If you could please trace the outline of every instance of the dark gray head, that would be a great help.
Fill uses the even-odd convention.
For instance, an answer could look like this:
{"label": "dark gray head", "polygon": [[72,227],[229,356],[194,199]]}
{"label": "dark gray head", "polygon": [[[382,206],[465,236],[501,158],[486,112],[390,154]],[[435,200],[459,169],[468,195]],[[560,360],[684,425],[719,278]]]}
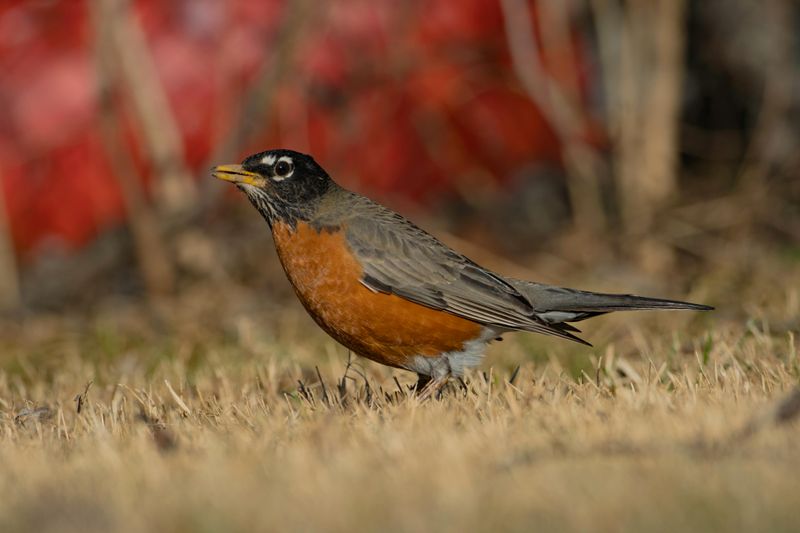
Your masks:
{"label": "dark gray head", "polygon": [[217,178],[232,182],[247,195],[251,202],[271,224],[277,221],[287,222],[293,225],[297,219],[307,220],[320,198],[333,186],[333,182],[323,168],[317,164],[311,156],[290,150],[277,149],[262,152],[249,156],[239,165],[223,165],[214,168],[213,175]]}

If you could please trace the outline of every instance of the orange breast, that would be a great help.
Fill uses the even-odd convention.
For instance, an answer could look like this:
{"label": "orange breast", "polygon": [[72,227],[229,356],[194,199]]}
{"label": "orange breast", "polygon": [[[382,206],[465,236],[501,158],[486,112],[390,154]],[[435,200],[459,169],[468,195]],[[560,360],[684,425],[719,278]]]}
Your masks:
{"label": "orange breast", "polygon": [[372,292],[360,283],[363,268],[349,250],[343,230],[323,230],[318,232],[306,223],[299,222],[295,231],[287,224],[273,224],[273,235],[278,254],[287,275],[303,305],[318,324],[329,334],[342,344],[358,354],[384,364],[404,368],[408,358],[418,355],[435,357],[444,352],[463,350],[464,342],[477,338],[483,328],[480,324],[410,302],[397,296]]}

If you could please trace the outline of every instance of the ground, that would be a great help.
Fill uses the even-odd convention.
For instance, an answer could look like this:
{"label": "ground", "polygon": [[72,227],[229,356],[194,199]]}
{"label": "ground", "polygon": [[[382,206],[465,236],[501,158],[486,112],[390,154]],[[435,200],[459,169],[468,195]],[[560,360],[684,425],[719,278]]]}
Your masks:
{"label": "ground", "polygon": [[[529,334],[510,335],[493,345],[483,367],[448,388],[440,398],[422,403],[407,392],[414,376],[354,358],[319,331],[291,298],[278,305],[246,283],[214,288],[200,283],[186,287],[176,299],[149,307],[135,300],[110,298],[90,311],[37,313],[6,319],[0,326],[0,531],[83,531],[503,530],[584,531],[787,531],[799,529],[800,454],[798,330],[800,265],[793,260],[771,264],[770,271],[722,265],[684,285],[690,298],[717,305],[714,313],[635,313],[596,318],[585,326],[594,349]],[[596,286],[596,278],[582,281],[585,288],[617,288]]]}

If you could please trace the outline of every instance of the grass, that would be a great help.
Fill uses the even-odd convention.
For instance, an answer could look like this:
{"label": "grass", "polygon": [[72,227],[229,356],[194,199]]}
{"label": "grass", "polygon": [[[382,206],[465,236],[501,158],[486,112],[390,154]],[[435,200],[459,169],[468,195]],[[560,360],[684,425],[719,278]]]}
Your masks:
{"label": "grass", "polygon": [[[0,324],[0,531],[136,531],[445,530],[672,531],[676,530],[797,531],[800,525],[797,507],[800,484],[798,361],[798,286],[770,287],[768,275],[751,278],[761,285],[730,293],[724,274],[714,275],[701,291],[721,306],[716,314],[647,313],[597,319],[588,325],[587,337],[597,343],[593,350],[532,335],[513,335],[493,346],[485,367],[467,377],[466,386],[453,383],[441,398],[423,404],[406,392],[414,377],[355,359],[347,369],[347,353],[318,331],[293,301],[281,309],[262,305],[245,286],[216,290],[200,284],[153,312],[136,303],[110,300],[91,312],[33,316]],[[799,279],[796,264],[789,264],[780,279]]]}

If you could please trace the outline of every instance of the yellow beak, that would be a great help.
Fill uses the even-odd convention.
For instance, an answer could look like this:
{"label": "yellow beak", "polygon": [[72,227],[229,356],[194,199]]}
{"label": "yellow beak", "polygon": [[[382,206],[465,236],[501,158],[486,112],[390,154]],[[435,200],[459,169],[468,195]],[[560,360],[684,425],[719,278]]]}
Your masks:
{"label": "yellow beak", "polygon": [[240,183],[255,186],[261,186],[264,182],[264,178],[258,174],[243,169],[241,165],[235,164],[230,165],[222,165],[214,167],[211,174],[216,178],[234,183]]}

